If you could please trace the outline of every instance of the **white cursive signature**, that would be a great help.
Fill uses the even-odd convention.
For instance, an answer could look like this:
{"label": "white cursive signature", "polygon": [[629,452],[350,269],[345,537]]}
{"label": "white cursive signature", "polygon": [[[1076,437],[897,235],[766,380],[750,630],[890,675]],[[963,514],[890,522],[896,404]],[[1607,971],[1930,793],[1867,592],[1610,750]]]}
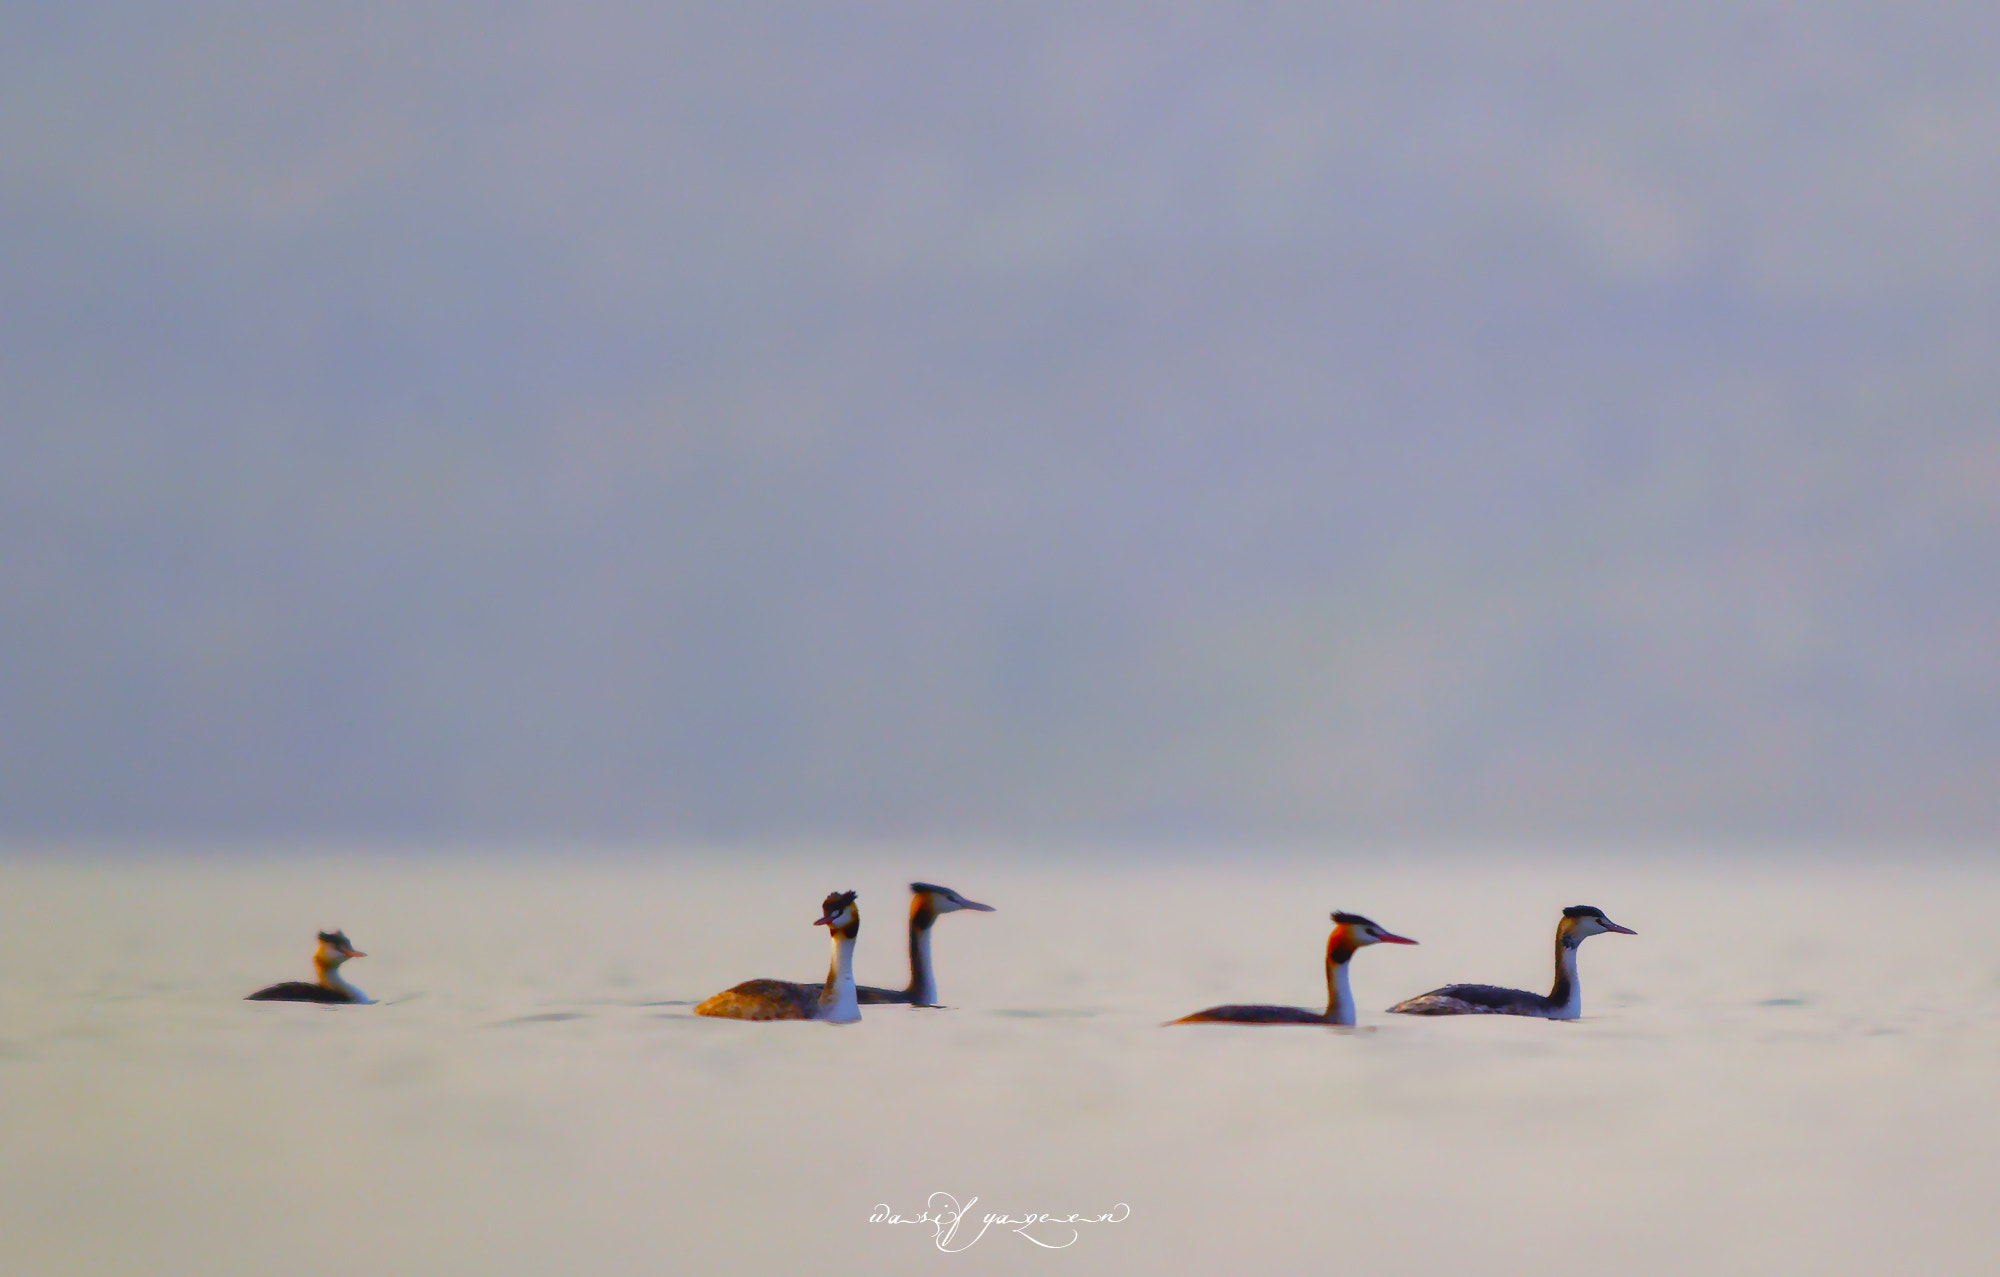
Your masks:
{"label": "white cursive signature", "polygon": [[[962,1206],[947,1192],[935,1192],[927,1200],[927,1208],[913,1216],[896,1215],[886,1204],[878,1204],[871,1213],[869,1223],[931,1225],[937,1249],[948,1254],[964,1251],[980,1240],[991,1227],[998,1225],[1045,1249],[1062,1249],[1074,1244],[1081,1234],[1076,1225],[1102,1223],[1123,1223],[1130,1215],[1129,1205],[1120,1201],[1110,1212],[1095,1215],[1031,1213],[1016,1217],[1003,1213],[987,1213],[974,1219],[970,1214],[978,1198],[968,1199]],[[1057,1228],[1069,1231],[1068,1240],[1052,1241],[1036,1236],[1030,1229],[1041,1229],[1045,1237],[1059,1236]],[[960,1230],[976,1222],[977,1231],[961,1238]]]}

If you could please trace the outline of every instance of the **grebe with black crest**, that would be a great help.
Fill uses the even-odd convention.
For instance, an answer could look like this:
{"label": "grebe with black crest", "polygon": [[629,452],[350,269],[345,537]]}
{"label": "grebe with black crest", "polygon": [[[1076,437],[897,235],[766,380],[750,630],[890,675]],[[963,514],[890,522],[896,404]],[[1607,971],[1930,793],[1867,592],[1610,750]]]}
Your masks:
{"label": "grebe with black crest", "polygon": [[824,900],[822,915],[814,924],[828,926],[833,950],[829,974],[823,986],[768,978],[746,981],[702,1001],[694,1010],[697,1015],[748,1020],[820,1020],[835,1023],[852,1023],[861,1019],[852,968],[853,952],[859,929],[859,915],[855,891],[830,893]]}
{"label": "grebe with black crest", "polygon": [[316,982],[292,981],[272,985],[247,996],[245,1000],[290,1001],[330,1004],[367,1004],[373,1000],[344,979],[338,968],[349,959],[368,956],[352,946],[343,931],[320,932],[314,962],[318,975]]}
{"label": "grebe with black crest", "polygon": [[939,915],[962,910],[993,912],[992,906],[970,900],[950,888],[914,881],[909,888],[913,892],[909,921],[910,983],[906,989],[898,990],[861,986],[856,990],[860,1004],[907,1004],[926,1007],[938,1007],[936,985],[930,958],[931,929]]}
{"label": "grebe with black crest", "polygon": [[1347,1027],[1356,1024],[1356,1010],[1348,979],[1348,963],[1359,948],[1379,943],[1413,945],[1419,942],[1390,932],[1361,915],[1336,910],[1330,917],[1335,925],[1327,940],[1325,963],[1330,1005],[1323,1014],[1296,1007],[1265,1005],[1227,1005],[1212,1007],[1169,1023],[1175,1024],[1206,1023],[1256,1024],[1311,1024]]}
{"label": "grebe with black crest", "polygon": [[1638,934],[1609,920],[1599,908],[1581,905],[1566,907],[1556,929],[1554,985],[1548,995],[1481,984],[1451,984],[1388,1007],[1389,1012],[1430,1016],[1473,1014],[1500,1014],[1569,1020],[1581,1017],[1581,995],[1577,967],[1577,949],[1585,938],[1602,933]]}

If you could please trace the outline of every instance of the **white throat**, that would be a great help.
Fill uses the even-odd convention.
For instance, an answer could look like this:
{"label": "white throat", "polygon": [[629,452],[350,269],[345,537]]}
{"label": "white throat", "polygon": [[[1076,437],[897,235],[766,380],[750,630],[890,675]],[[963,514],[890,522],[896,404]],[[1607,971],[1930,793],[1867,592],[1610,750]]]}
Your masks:
{"label": "white throat", "polygon": [[856,1022],[861,1018],[852,966],[855,939],[836,936],[834,940],[832,969],[826,989],[821,994],[819,1019],[842,1024]]}
{"label": "white throat", "polygon": [[912,960],[912,992],[913,1002],[920,1005],[937,1005],[937,993],[931,962],[931,927],[923,927],[914,929],[911,952]]}
{"label": "white throat", "polygon": [[1575,1019],[1581,1016],[1581,992],[1577,958],[1578,946],[1559,946],[1558,965],[1563,975],[1567,977],[1568,995],[1565,1003],[1551,1014],[1550,1018],[1563,1019]]}
{"label": "white throat", "polygon": [[339,965],[326,967],[321,975],[323,984],[350,997],[357,1003],[372,1003],[372,999],[344,978]]}
{"label": "white throat", "polygon": [[1333,996],[1330,1021],[1337,1025],[1350,1026],[1356,1024],[1356,1008],[1349,981],[1349,962],[1343,962],[1333,965],[1330,982]]}

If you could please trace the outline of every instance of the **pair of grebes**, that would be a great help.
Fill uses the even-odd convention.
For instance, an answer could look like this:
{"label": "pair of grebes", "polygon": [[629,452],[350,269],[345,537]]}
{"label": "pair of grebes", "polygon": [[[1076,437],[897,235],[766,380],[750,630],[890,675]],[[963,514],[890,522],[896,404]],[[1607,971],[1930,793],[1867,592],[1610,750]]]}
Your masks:
{"label": "pair of grebes", "polygon": [[[829,974],[823,983],[762,979],[746,981],[707,999],[694,1008],[697,1015],[748,1020],[819,1020],[835,1023],[858,1022],[862,1004],[901,1004],[936,1007],[937,990],[930,959],[930,931],[938,916],[962,910],[993,912],[993,907],[967,899],[950,888],[913,882],[909,927],[910,984],[902,991],[856,985],[853,974],[853,953],[861,921],[854,891],[829,893],[814,925],[828,927],[834,949]],[[1451,984],[1395,1004],[1389,1012],[1419,1015],[1502,1014],[1576,1020],[1582,1012],[1576,953],[1583,940],[1601,933],[1637,934],[1611,920],[1598,908],[1580,905],[1566,908],[1555,930],[1555,979],[1549,995],[1479,984]],[[1382,943],[1410,945],[1417,941],[1390,932],[1362,915],[1336,911],[1324,955],[1329,1001],[1324,1013],[1296,1007],[1234,1004],[1211,1007],[1170,1023],[1355,1025],[1357,1013],[1349,981],[1348,964],[1361,948]],[[366,956],[353,948],[342,932],[320,933],[319,983],[291,982],[260,990],[251,999],[349,1003],[369,1000],[339,976],[339,966],[350,958]]]}

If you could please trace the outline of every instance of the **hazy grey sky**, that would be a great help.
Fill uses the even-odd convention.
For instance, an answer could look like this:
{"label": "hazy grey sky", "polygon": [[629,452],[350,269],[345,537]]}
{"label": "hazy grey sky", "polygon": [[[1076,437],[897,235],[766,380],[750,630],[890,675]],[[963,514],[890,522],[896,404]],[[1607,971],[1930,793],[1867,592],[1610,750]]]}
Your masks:
{"label": "hazy grey sky", "polygon": [[35,833],[717,834],[852,833],[2000,832],[2000,372],[2000,12],[1987,5],[729,4],[704,5],[0,5],[0,832]]}

